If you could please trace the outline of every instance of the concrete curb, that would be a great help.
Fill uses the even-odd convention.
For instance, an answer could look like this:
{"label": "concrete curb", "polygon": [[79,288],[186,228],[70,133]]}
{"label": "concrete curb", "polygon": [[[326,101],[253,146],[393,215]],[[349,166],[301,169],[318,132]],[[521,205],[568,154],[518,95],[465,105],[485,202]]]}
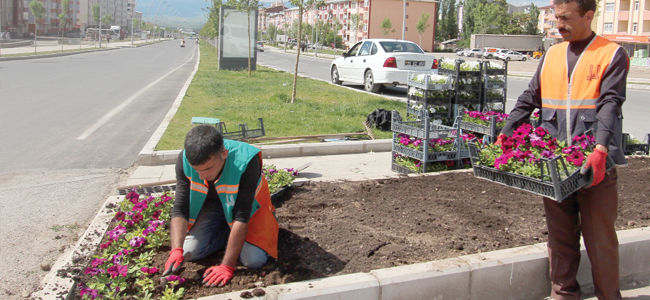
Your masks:
{"label": "concrete curb", "polygon": [[[339,142],[317,143],[288,144],[286,145],[253,145],[261,150],[264,158],[283,158],[288,157],[311,156],[346,154],[374,152],[383,152],[392,150],[392,139],[382,139],[380,140],[372,140]],[[146,165],[151,166],[160,165],[175,164],[178,156],[182,150],[153,151],[152,150],[158,142],[168,124],[161,125],[143,149],[139,154],[137,162],[140,165]],[[162,132],[158,135],[158,131],[162,128]]]}
{"label": "concrete curb", "polygon": [[[542,299],[550,294],[550,284],[546,243],[463,256],[454,258],[423,263],[376,270],[366,273],[358,273],[268,287],[264,288],[266,295],[255,299],[307,299],[314,300],[337,299],[475,299]],[[650,276],[650,262],[646,259],[650,253],[650,227],[618,231],[620,256],[625,258],[620,265],[622,285],[647,280]],[[585,293],[593,293],[590,264],[582,244],[582,259],[578,275],[578,279]],[[202,300],[244,299],[239,296],[243,291],[198,298]]]}
{"label": "concrete curb", "polygon": [[68,52],[58,53],[54,53],[38,55],[13,56],[7,57],[0,57],[0,61],[10,61],[21,60],[34,59],[45,58],[66,56],[87,53],[100,51],[104,51],[115,50],[125,48],[135,48],[153,44],[161,42],[158,42],[141,44],[137,45],[133,45],[113,47],[104,49],[98,49],[92,48],[92,50],[85,50]]}

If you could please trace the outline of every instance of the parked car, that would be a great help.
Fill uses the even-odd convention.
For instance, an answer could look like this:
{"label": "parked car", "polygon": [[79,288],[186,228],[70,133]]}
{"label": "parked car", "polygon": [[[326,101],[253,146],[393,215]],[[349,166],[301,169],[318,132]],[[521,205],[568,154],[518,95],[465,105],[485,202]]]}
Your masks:
{"label": "parked car", "polygon": [[330,72],[332,83],[337,84],[344,82],[363,84],[366,91],[376,93],[383,86],[406,85],[408,71],[422,71],[437,74],[438,70],[438,61],[433,55],[428,55],[416,44],[410,41],[390,39],[367,39],[357,43],[351,47],[349,51],[345,52],[331,63]]}
{"label": "parked car", "polygon": [[260,41],[259,40],[256,44],[256,49],[260,52],[264,52],[264,44]]}
{"label": "parked car", "polygon": [[507,49],[497,49],[497,50],[493,56],[495,58],[501,60],[503,60],[503,55],[511,50]]}
{"label": "parked car", "polygon": [[503,60],[509,61],[514,60],[518,60],[525,61],[527,60],[527,56],[521,53],[514,51],[508,51],[510,52],[506,52],[503,56]]}
{"label": "parked car", "polygon": [[464,56],[464,53],[466,49],[462,48],[457,48],[456,51],[453,51],[457,54],[456,55],[460,56]]}
{"label": "parked car", "polygon": [[482,49],[476,48],[472,49],[467,49],[464,53],[465,56],[469,57],[473,57],[478,55],[483,52],[480,50]]}

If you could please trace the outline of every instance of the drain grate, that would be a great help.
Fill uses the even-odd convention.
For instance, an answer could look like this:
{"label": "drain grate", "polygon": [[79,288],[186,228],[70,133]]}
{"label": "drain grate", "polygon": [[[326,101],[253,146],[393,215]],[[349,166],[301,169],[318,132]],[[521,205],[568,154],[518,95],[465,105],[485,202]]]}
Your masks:
{"label": "drain grate", "polygon": [[[157,193],[161,193],[169,191],[175,191],[176,185],[164,185],[160,186],[142,187],[136,188],[136,192],[139,194],[145,194],[150,193],[148,194]],[[132,189],[119,189],[118,192],[119,195],[125,195],[132,191]]]}

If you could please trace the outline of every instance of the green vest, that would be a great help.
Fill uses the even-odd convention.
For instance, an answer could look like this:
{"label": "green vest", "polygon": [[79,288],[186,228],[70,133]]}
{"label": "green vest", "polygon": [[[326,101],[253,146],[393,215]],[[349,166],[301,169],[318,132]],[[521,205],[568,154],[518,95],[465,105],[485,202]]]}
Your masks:
{"label": "green vest", "polygon": [[[214,184],[222,206],[227,221],[231,226],[233,222],[233,210],[237,197],[241,176],[245,171],[250,160],[260,152],[257,148],[246,143],[230,140],[224,140],[224,147],[228,152],[221,176],[218,179]],[[183,164],[185,176],[190,178],[190,209],[188,223],[192,226],[199,214],[208,193],[207,182],[201,179],[199,175],[189,163],[183,151]],[[255,198],[251,212],[251,217],[261,206]],[[257,184],[259,187],[261,175]]]}

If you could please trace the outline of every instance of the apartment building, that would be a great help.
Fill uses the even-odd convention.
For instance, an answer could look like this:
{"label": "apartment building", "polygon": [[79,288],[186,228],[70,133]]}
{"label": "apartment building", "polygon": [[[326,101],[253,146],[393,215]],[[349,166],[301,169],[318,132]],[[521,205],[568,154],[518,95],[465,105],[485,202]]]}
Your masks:
{"label": "apartment building", "polygon": [[604,0],[600,2],[595,31],[605,37],[620,44],[627,50],[630,57],[633,57],[636,51],[642,49],[648,49],[650,40],[650,0]]}
{"label": "apartment building", "polygon": [[562,41],[562,36],[560,35],[556,25],[557,19],[555,18],[554,5],[547,5],[549,6],[539,7],[540,12],[539,19],[538,28],[541,33],[545,35],[547,39],[552,39],[554,44],[558,43]]}
{"label": "apartment building", "polygon": [[[342,37],[344,45],[348,47],[363,39],[372,38],[382,38],[380,24],[386,17],[391,20],[395,32],[387,34],[385,38],[402,38],[402,25],[404,18],[404,0],[327,0],[325,6],[316,9],[303,12],[303,22],[314,24],[320,20],[332,25],[338,21],[342,26],[337,35]],[[434,47],[437,4],[435,1],[406,1],[405,39],[420,44],[425,51],[432,51]],[[287,8],[282,5],[275,5],[283,9],[271,7],[264,10],[260,10],[258,28],[264,32],[269,24],[273,24],[279,28],[283,28],[284,24],[290,27],[300,14],[297,7]],[[429,13],[429,28],[420,36],[416,29],[416,24],[421,17],[422,12]],[[358,24],[353,24],[353,17],[357,13],[359,17]]]}

